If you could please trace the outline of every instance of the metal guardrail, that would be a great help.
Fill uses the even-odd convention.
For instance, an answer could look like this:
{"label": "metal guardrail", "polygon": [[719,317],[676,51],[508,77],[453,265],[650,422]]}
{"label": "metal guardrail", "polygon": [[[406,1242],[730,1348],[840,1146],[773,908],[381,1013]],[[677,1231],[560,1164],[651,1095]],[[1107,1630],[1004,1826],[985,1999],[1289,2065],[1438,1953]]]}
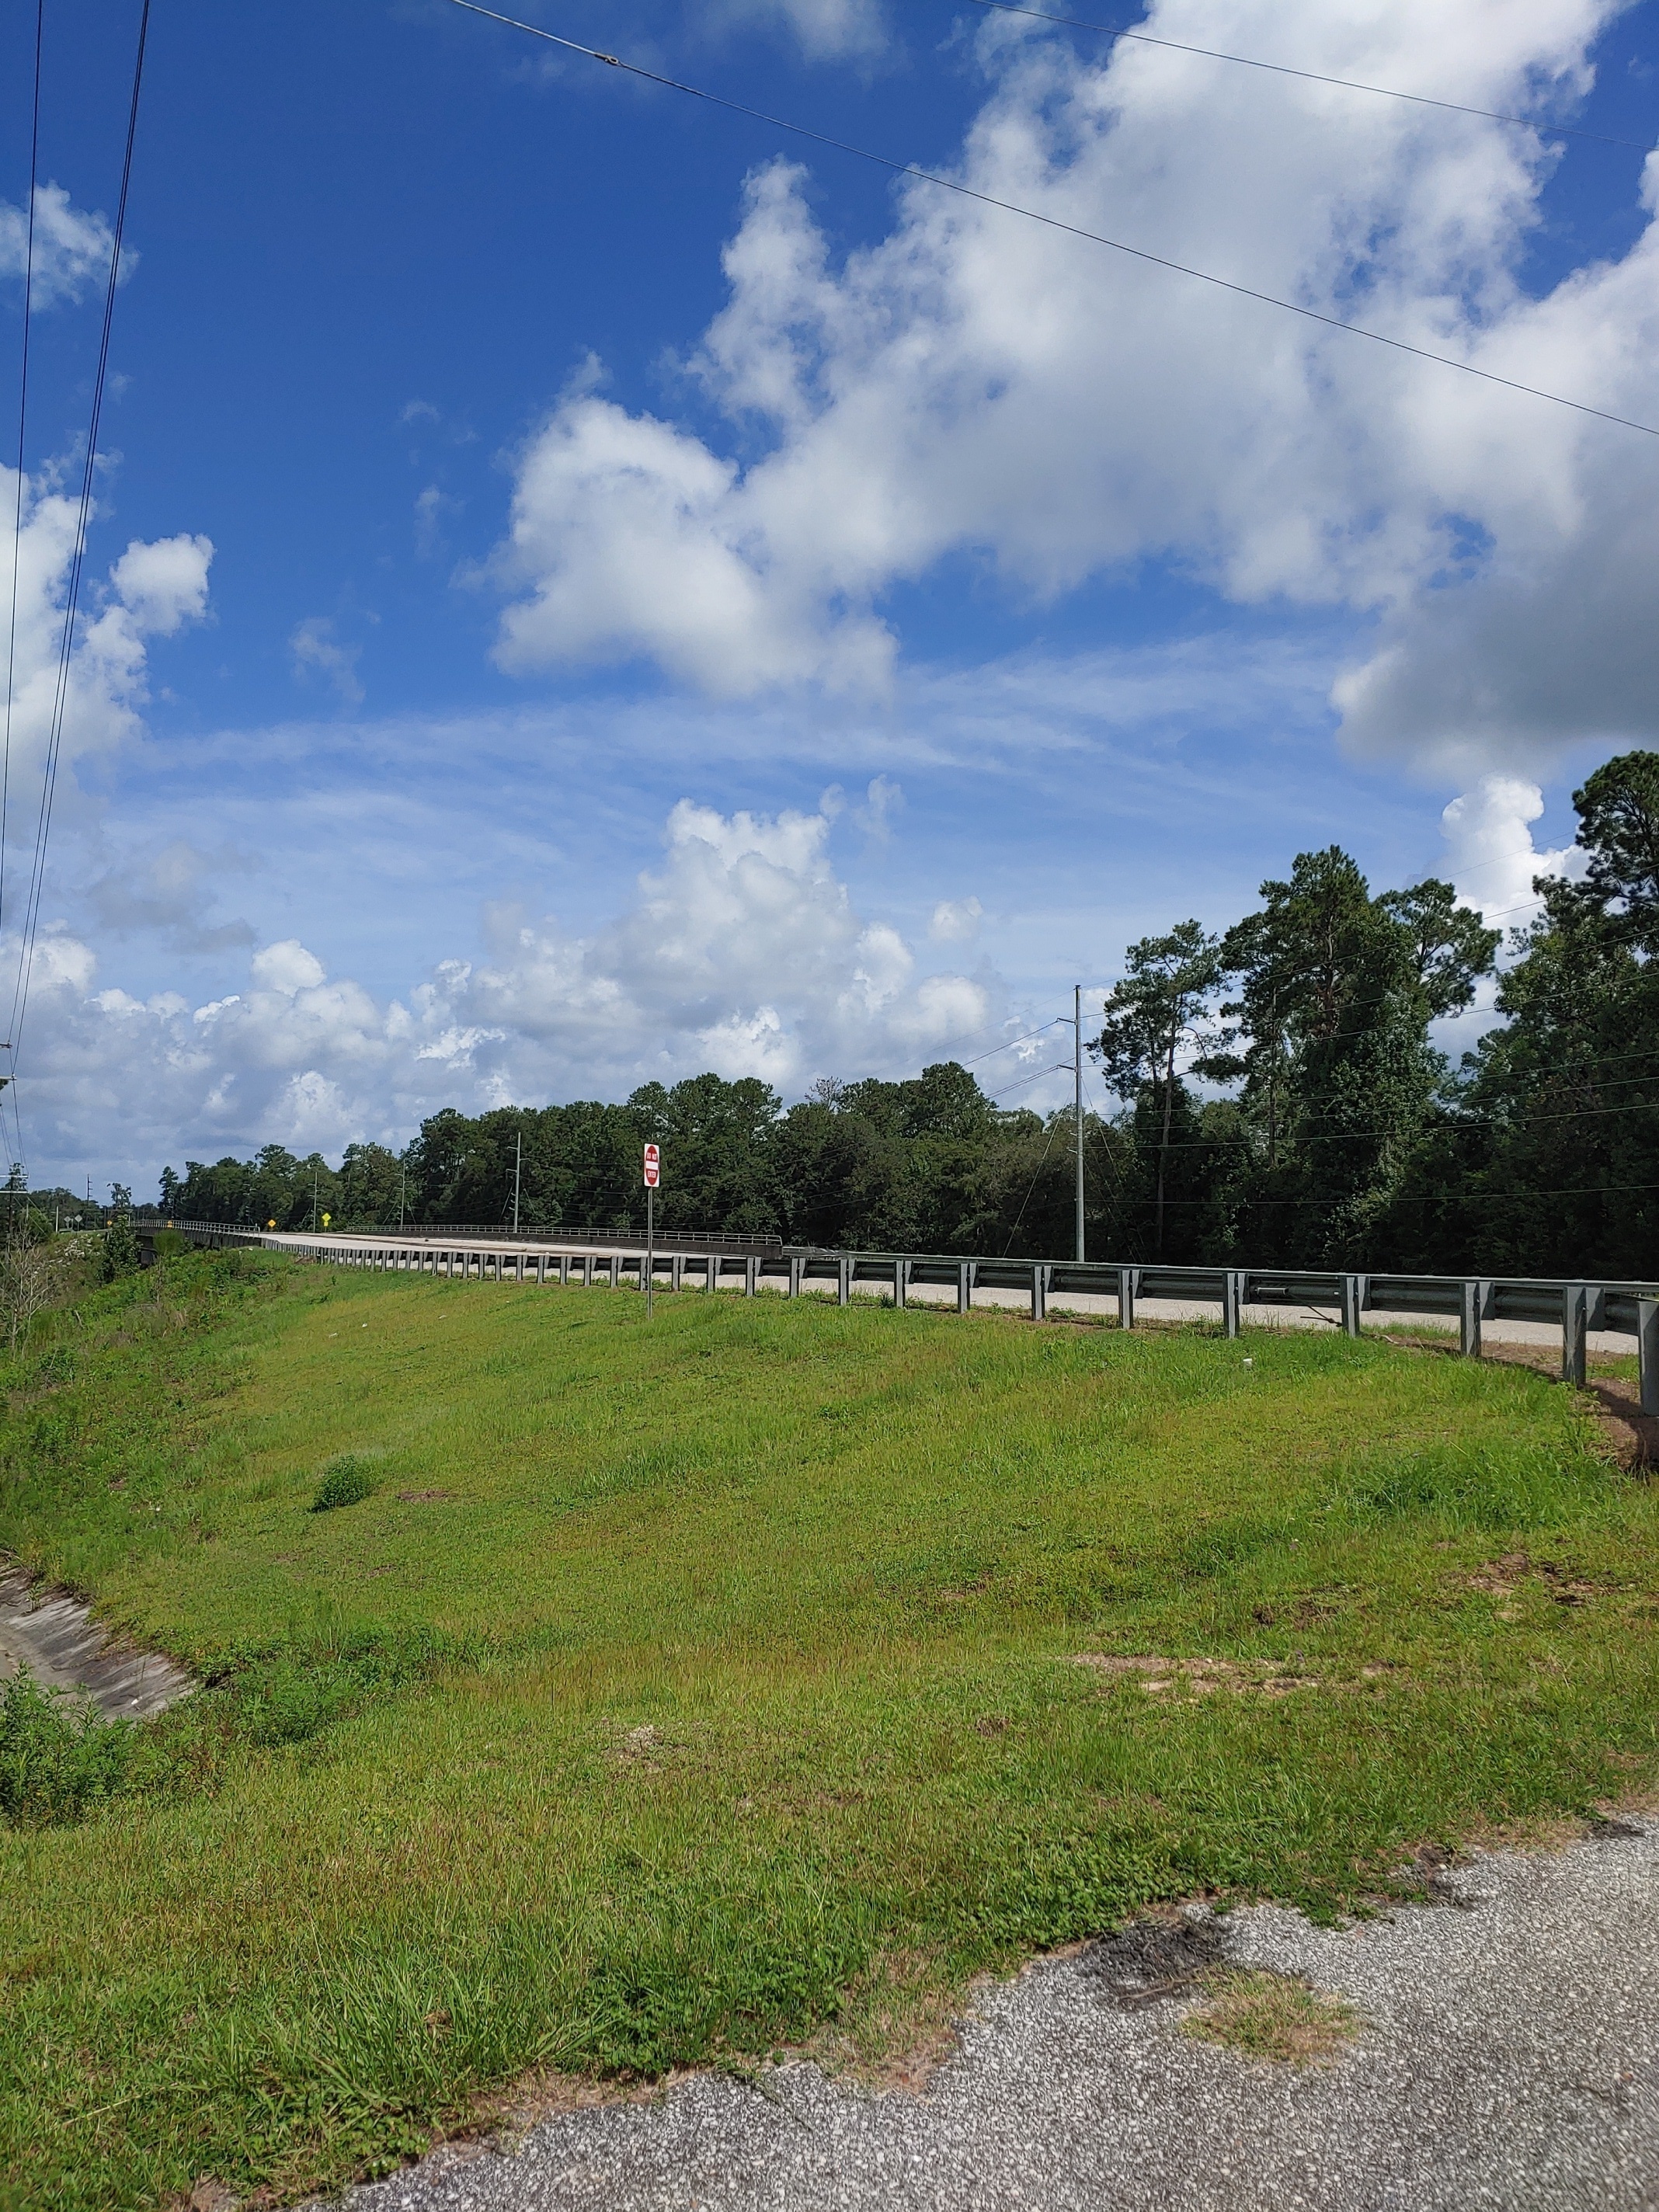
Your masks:
{"label": "metal guardrail", "polygon": [[[385,1224],[331,1224],[325,1237],[410,1241],[495,1240],[548,1245],[591,1245],[599,1249],[644,1241],[642,1230],[526,1224],[518,1230],[501,1224],[410,1223],[398,1228]],[[778,1235],[696,1231],[657,1231],[654,1240],[659,1249],[779,1253],[785,1248]],[[204,1232],[234,1230],[244,1235],[304,1236],[307,1231],[263,1231],[257,1224],[229,1224],[168,1218],[132,1217],[136,1234],[171,1228],[194,1238]]]}
{"label": "metal guardrail", "polygon": [[[1119,1326],[1133,1329],[1140,1302],[1164,1299],[1217,1305],[1225,1336],[1237,1336],[1245,1307],[1333,1308],[1346,1334],[1358,1336],[1368,1311],[1455,1318],[1463,1354],[1479,1357],[1484,1321],[1523,1321],[1560,1326],[1563,1377],[1581,1387],[1586,1379],[1589,1336],[1593,1330],[1632,1336],[1639,1358],[1642,1411],[1659,1414],[1659,1284],[1506,1277],[1454,1277],[1312,1270],[1257,1270],[855,1252],[805,1247],[735,1250],[724,1240],[659,1253],[655,1268],[678,1291],[690,1273],[709,1291],[739,1280],[749,1296],[770,1281],[792,1297],[823,1287],[844,1306],[862,1285],[883,1289],[902,1308],[913,1285],[953,1287],[958,1312],[969,1311],[976,1289],[1012,1289],[1029,1295],[1031,1318],[1043,1320],[1050,1300],[1079,1294],[1116,1302]],[[612,1237],[607,1254],[569,1249],[573,1237],[520,1239],[511,1251],[467,1228],[461,1237],[343,1234],[313,1238],[233,1229],[219,1224],[170,1224],[197,1243],[272,1247],[331,1263],[501,1282],[643,1282],[647,1258],[641,1241]]]}

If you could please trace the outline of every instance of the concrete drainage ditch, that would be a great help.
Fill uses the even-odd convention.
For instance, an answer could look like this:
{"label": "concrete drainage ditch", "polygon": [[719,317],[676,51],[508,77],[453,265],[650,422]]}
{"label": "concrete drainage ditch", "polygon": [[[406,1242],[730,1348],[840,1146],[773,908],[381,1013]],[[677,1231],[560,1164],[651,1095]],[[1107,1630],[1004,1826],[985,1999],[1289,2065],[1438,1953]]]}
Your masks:
{"label": "concrete drainage ditch", "polygon": [[0,1568],[0,1680],[16,1674],[25,1665],[42,1686],[84,1692],[110,1717],[149,1719],[189,1694],[197,1686],[192,1676],[167,1657],[139,1650],[126,1638],[112,1635],[82,1601],[62,1591],[38,1589],[21,1570]]}

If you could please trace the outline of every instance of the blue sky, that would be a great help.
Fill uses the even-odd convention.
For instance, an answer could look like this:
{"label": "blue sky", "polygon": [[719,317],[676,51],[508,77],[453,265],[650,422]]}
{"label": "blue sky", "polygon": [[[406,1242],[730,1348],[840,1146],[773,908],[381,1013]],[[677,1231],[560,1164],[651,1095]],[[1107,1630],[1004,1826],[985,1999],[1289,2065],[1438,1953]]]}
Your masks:
{"label": "blue sky", "polygon": [[[1127,939],[1191,914],[1223,926],[1300,849],[1339,840],[1382,882],[1452,869],[1467,896],[1514,921],[1540,853],[1570,867],[1571,786],[1597,757],[1654,737],[1659,441],[1405,360],[626,78],[432,0],[226,9],[174,0],[154,20],[88,564],[84,635],[9,1139],[36,1179],[152,1182],[163,1159],[407,1135],[434,1107],[608,1094],[708,1066],[806,1084],[986,1052],[1113,975]],[[1636,418],[1659,422],[1655,171],[1631,148],[1552,137],[923,0],[762,0],[702,9],[563,0],[520,10],[547,27],[1050,213]],[[1167,37],[1652,142],[1659,9],[1576,0],[1160,0],[1141,27]],[[43,665],[69,542],[55,498],[79,459],[100,311],[99,222],[114,206],[137,6],[50,0],[39,182],[57,187],[33,343],[20,684]],[[28,9],[0,25],[1,204],[26,200]],[[0,216],[0,422],[16,420],[17,224]],[[11,871],[33,830],[44,726],[18,691]],[[1024,1083],[1047,1045],[988,1061],[988,1080]],[[15,889],[0,949],[15,966]]]}

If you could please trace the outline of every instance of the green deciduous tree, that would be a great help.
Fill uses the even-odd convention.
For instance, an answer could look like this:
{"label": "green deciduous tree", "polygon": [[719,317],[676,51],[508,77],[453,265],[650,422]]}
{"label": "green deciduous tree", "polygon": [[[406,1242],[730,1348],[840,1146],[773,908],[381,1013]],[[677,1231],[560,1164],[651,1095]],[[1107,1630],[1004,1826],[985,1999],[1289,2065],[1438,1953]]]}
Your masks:
{"label": "green deciduous tree", "polygon": [[1216,1017],[1214,1000],[1223,975],[1219,941],[1194,920],[1182,922],[1164,936],[1144,938],[1127,949],[1124,975],[1104,1003],[1103,1028],[1091,1048],[1101,1063],[1106,1083],[1120,1097],[1134,1102],[1150,1094],[1158,1131],[1154,1210],[1154,1255],[1164,1256],[1166,1200],[1178,1081],[1177,1061],[1186,1054],[1201,1061],[1222,1053],[1231,1038]]}

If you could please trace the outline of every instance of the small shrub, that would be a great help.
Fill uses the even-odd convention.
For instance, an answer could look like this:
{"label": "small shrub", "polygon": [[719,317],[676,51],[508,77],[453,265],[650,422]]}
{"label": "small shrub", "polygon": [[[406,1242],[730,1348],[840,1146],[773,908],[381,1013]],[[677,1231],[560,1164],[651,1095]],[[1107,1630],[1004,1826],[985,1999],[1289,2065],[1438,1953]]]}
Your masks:
{"label": "small shrub", "polygon": [[322,1480],[308,1510],[320,1513],[362,1502],[372,1495],[376,1486],[368,1462],[356,1456],[347,1455],[332,1461],[324,1471]]}
{"label": "small shrub", "polygon": [[89,1700],[41,1686],[26,1668],[0,1686],[0,1814],[15,1823],[72,1820],[118,1792],[125,1783],[134,1732],[131,1722],[106,1720]]}
{"label": "small shrub", "polygon": [[141,1254],[137,1237],[129,1220],[118,1220],[104,1233],[100,1257],[100,1274],[102,1281],[110,1282],[137,1272],[141,1265]]}

